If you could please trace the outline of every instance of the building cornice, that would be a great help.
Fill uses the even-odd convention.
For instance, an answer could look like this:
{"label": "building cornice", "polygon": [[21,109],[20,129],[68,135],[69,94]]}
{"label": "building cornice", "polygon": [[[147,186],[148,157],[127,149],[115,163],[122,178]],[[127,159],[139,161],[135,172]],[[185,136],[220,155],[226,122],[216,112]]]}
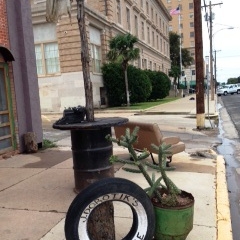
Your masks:
{"label": "building cornice", "polygon": [[168,10],[161,0],[156,0],[156,1],[159,5],[160,7],[166,15],[169,21],[173,20],[172,19],[172,16],[170,14]]}
{"label": "building cornice", "polygon": [[141,11],[141,9],[136,5],[133,6],[133,10],[134,10],[138,13],[142,12]]}

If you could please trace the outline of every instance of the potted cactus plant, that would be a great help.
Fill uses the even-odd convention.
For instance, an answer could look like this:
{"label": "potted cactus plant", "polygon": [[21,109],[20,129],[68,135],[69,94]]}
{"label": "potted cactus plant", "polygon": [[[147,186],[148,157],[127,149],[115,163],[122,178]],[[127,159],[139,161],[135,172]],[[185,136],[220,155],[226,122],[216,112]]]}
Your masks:
{"label": "potted cactus plant", "polygon": [[[149,187],[145,190],[151,200],[155,210],[155,215],[156,223],[154,239],[159,240],[185,240],[187,236],[193,227],[194,198],[191,194],[179,189],[166,174],[166,158],[171,155],[170,149],[171,145],[164,144],[160,146],[152,145],[153,148],[158,149],[158,165],[154,165],[145,160],[151,154],[146,150],[139,154],[134,150],[133,145],[137,140],[137,134],[140,127],[136,127],[132,133],[127,128],[125,136],[121,136],[121,139],[116,139],[107,134],[106,138],[110,141],[114,142],[121,146],[128,148],[131,160],[121,159],[117,156],[113,156],[109,159],[111,163],[119,162],[136,167],[124,167],[123,169],[129,172],[136,173],[142,173],[149,185]],[[155,180],[155,172],[154,170],[151,177],[148,171],[149,168],[155,170],[160,173],[160,177]]]}

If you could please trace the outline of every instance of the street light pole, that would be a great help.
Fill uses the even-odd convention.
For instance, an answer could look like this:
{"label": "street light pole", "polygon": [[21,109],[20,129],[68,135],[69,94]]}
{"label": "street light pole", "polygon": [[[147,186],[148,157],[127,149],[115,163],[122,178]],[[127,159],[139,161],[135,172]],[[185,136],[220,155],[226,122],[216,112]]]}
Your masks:
{"label": "street light pole", "polygon": [[209,56],[205,56],[206,69],[206,73],[207,87],[207,104],[208,116],[209,118]]}
{"label": "street light pole", "polygon": [[217,67],[216,63],[217,61],[216,56],[216,52],[222,51],[220,50],[214,50],[215,54],[214,61],[214,69],[215,83],[215,92],[216,94],[216,90],[217,76]]}
{"label": "street light pole", "polygon": [[209,4],[210,12],[210,74],[211,72],[210,77],[210,81],[211,95],[211,99],[213,102],[214,98],[214,89],[213,74],[213,58],[212,43],[212,9],[211,0],[210,2],[210,6]]}
{"label": "street light pole", "polygon": [[214,57],[215,62],[214,67],[215,79],[213,79],[213,63],[212,65],[213,58],[212,41],[214,37],[216,34],[217,33],[223,30],[230,30],[235,28],[231,26],[229,27],[227,27],[220,29],[214,33],[212,34],[211,20],[210,22],[210,53],[210,70],[211,76],[210,74],[211,91],[211,100],[214,100],[214,93],[216,93],[216,81],[217,77],[216,66],[216,52],[220,51],[222,50],[215,51],[217,50],[214,50],[215,54],[215,59]]}

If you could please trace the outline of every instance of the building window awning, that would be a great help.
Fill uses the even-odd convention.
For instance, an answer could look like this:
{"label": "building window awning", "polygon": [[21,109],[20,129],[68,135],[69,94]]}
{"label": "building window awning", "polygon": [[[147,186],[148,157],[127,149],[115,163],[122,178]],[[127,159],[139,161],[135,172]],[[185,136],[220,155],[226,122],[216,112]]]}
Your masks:
{"label": "building window awning", "polygon": [[10,62],[15,60],[13,56],[13,55],[9,49],[1,45],[0,46],[0,52],[3,57],[5,62]]}

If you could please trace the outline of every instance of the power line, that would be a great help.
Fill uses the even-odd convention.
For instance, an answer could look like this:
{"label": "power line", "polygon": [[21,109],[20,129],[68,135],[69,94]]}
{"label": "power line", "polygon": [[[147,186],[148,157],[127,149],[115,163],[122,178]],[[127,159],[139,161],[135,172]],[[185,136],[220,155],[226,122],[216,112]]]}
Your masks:
{"label": "power line", "polygon": [[240,57],[240,55],[230,55],[228,56],[220,56],[217,58],[225,58],[236,57]]}

